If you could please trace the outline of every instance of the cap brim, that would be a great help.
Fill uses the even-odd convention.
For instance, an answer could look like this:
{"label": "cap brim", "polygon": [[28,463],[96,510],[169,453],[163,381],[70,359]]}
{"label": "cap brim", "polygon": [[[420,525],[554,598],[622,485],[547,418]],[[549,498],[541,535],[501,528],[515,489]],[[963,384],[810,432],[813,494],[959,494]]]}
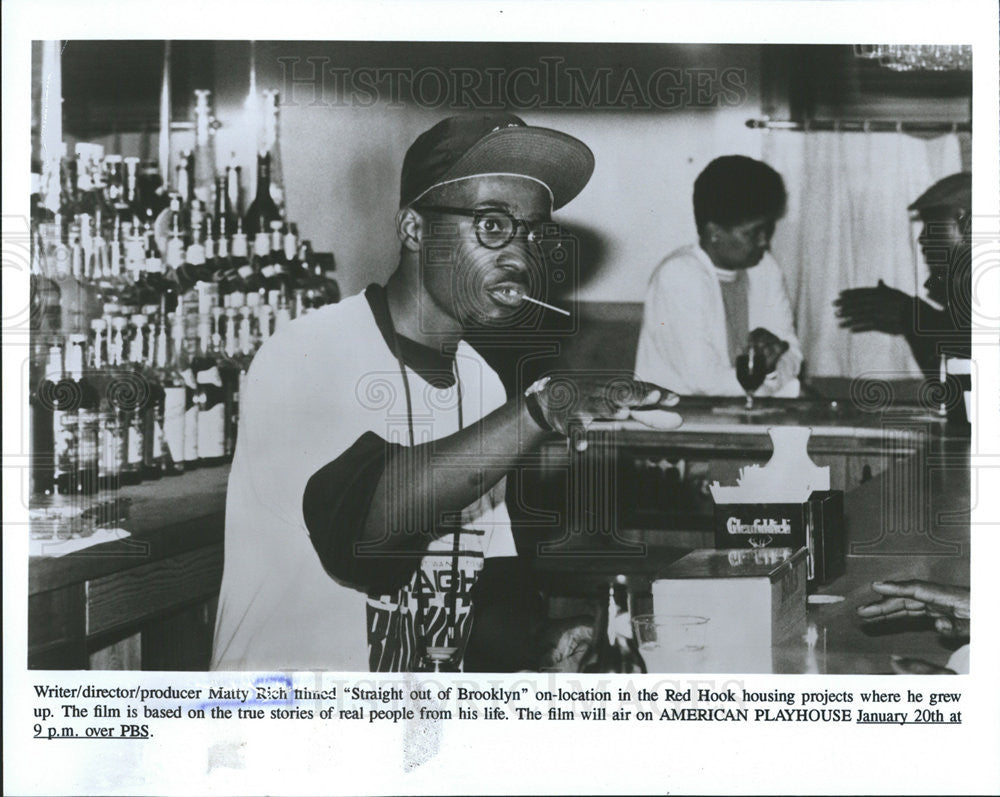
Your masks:
{"label": "cap brim", "polygon": [[522,174],[540,181],[549,187],[552,193],[554,210],[564,206],[580,193],[591,177],[594,167],[594,157],[589,147],[577,139],[561,132],[545,128],[512,126],[494,131],[481,139],[462,155],[439,180],[444,181],[485,174]]}

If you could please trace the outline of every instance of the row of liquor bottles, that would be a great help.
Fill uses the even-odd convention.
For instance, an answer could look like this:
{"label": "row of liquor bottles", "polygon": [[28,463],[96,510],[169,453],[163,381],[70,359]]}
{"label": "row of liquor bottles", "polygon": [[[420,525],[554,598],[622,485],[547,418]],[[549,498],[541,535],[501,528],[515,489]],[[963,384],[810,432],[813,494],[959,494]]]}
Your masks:
{"label": "row of liquor bottles", "polygon": [[278,289],[288,301],[296,287],[305,290],[314,305],[336,300],[335,284],[326,279],[325,270],[314,257],[307,241],[300,241],[295,224],[285,222],[268,192],[267,153],[259,157],[258,197],[245,218],[255,219],[253,236],[244,231],[243,221],[231,213],[225,176],[219,178],[215,191],[215,213],[208,214],[201,199],[183,200],[179,194],[171,194],[167,207],[155,215],[147,205],[144,219],[127,208],[107,223],[101,208],[73,214],[67,226],[62,211],[53,218],[38,218],[34,264],[39,276],[61,279],[70,278],[87,285],[99,302],[120,301],[139,305],[158,301],[159,293],[167,293],[170,310],[177,297],[202,281],[219,282],[221,302],[232,292],[259,292],[263,297]]}
{"label": "row of liquor bottles", "polygon": [[227,461],[234,451],[239,415],[239,398],[253,354],[264,340],[298,315],[310,311],[304,304],[281,305],[277,313],[251,293],[246,304],[218,307],[216,284],[202,282],[170,311],[163,295],[159,305],[136,307],[106,304],[101,316],[91,320],[89,334],[74,333],[54,337],[47,349],[44,369],[31,398],[33,437],[33,492],[37,495],[87,495]]}

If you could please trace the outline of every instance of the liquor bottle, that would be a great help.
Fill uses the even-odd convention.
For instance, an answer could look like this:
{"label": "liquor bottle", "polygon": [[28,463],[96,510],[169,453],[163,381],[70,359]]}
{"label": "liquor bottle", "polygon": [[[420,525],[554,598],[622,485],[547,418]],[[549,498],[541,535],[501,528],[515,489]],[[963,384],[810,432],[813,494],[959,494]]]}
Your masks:
{"label": "liquor bottle", "polygon": [[50,348],[49,359],[50,369],[48,378],[52,381],[54,386],[51,393],[53,432],[53,459],[54,469],[53,476],[54,492],[59,495],[67,496],[76,494],[79,459],[78,438],[79,431],[78,410],[80,399],[79,388],[69,377],[64,368],[63,348],[55,345]]}
{"label": "liquor bottle", "polygon": [[124,165],[120,154],[110,154],[105,157],[103,165],[104,171],[104,198],[106,206],[113,209],[118,208],[123,201],[125,194],[125,180]]}
{"label": "liquor bottle", "polygon": [[210,201],[216,162],[214,150],[214,137],[212,127],[212,113],[210,103],[211,90],[195,89],[194,125],[195,139],[193,178],[194,176],[194,194],[200,201],[206,204]]}
{"label": "liquor bottle", "polygon": [[180,196],[175,193],[170,196],[169,213],[169,223],[164,251],[164,259],[168,272],[172,270],[183,289],[185,290],[195,281],[184,274],[186,249],[183,232],[181,226],[181,203]]}
{"label": "liquor bottle", "polygon": [[[236,161],[236,156],[235,152],[230,155],[230,163],[226,168],[226,199],[231,212],[236,219],[242,219],[243,213],[243,200],[241,180],[242,176],[242,168]],[[228,219],[230,230],[235,229],[233,219]]]}
{"label": "liquor bottle", "polygon": [[260,294],[249,294],[247,298],[248,300],[248,305],[252,308],[255,326],[255,348],[259,348],[270,336],[273,332],[272,325],[273,312],[271,306],[262,301]]}
{"label": "liquor bottle", "polygon": [[234,284],[234,289],[242,293],[254,292],[259,289],[259,277],[255,276],[254,268],[250,261],[248,249],[248,239],[242,228],[242,221],[238,219],[236,232],[232,235],[231,258],[231,266],[238,279]]}
{"label": "liquor bottle", "polygon": [[119,487],[124,444],[117,410],[110,401],[108,386],[111,382],[114,353],[114,348],[110,338],[111,329],[110,316],[106,315],[100,318],[93,319],[91,323],[92,335],[90,343],[90,366],[101,395],[98,413],[98,437],[97,476],[98,488],[103,491],[114,491]]}
{"label": "liquor bottle", "polygon": [[[146,398],[143,414],[144,443],[143,450],[143,479],[154,480],[160,478],[166,470],[163,455],[163,448],[164,393],[157,368],[157,357],[156,346],[158,338],[158,327],[162,327],[162,320],[158,320],[160,310],[155,304],[143,307],[143,314],[147,320],[146,346],[141,370],[146,386]],[[161,295],[161,304],[166,305],[166,297]]]}
{"label": "liquor bottle", "polygon": [[[154,161],[144,161],[139,163],[138,176],[138,186],[141,212],[139,216],[152,222],[156,220],[169,205],[169,193],[163,182],[158,163]],[[162,247],[162,240],[157,242]]]}
{"label": "liquor bottle", "polygon": [[616,614],[613,586],[609,585],[600,589],[598,603],[598,613],[589,647],[580,664],[579,671],[587,673],[617,673],[621,671],[621,655],[616,643],[613,621]]}
{"label": "liquor bottle", "polygon": [[225,422],[225,456],[228,461],[234,454],[239,412],[239,387],[241,367],[236,326],[237,310],[231,306],[219,311],[221,315],[217,323],[221,325],[222,350],[219,360],[219,369],[223,387]]}
{"label": "liquor bottle", "polygon": [[145,415],[148,399],[148,389],[144,372],[144,364],[148,343],[147,317],[141,313],[133,313],[131,317],[126,339],[127,353],[127,365],[121,379],[131,381],[134,392],[123,401],[123,407],[126,411],[127,428],[125,457],[122,466],[122,484],[140,484],[144,475],[144,453],[146,449],[146,420]]}
{"label": "liquor bottle", "polygon": [[[624,578],[620,575],[616,581],[601,588],[597,616],[591,643],[580,664],[580,671],[594,673],[620,673],[647,672],[634,640],[630,627],[625,631],[625,624],[630,623]],[[619,610],[625,605],[624,611]]]}
{"label": "liquor bottle", "polygon": [[248,235],[254,236],[263,231],[266,237],[271,221],[281,221],[281,214],[271,195],[271,182],[270,175],[271,155],[268,151],[258,152],[257,161],[257,180],[255,197],[248,208],[244,220],[244,228]]}
{"label": "liquor bottle", "polygon": [[217,242],[221,239],[226,239],[235,229],[232,207],[228,193],[227,179],[226,175],[219,175],[215,181],[213,216],[215,227],[213,232]]}
{"label": "liquor bottle", "polygon": [[618,612],[616,620],[616,640],[622,656],[622,672],[647,674],[646,664],[640,652],[632,624],[632,608],[631,599],[624,576],[618,575],[613,586],[614,597]]}
{"label": "liquor bottle", "polygon": [[178,312],[165,314],[166,323],[159,332],[157,342],[157,364],[164,392],[163,413],[163,439],[165,475],[181,475],[184,471],[184,459],[185,417],[188,388],[180,372],[181,353],[183,349],[183,316]]}
{"label": "liquor bottle", "polygon": [[124,203],[125,207],[123,221],[130,221],[134,218],[141,218],[142,214],[139,186],[139,167],[140,159],[136,157],[125,157],[124,161],[125,167],[125,184]]}
{"label": "liquor bottle", "polygon": [[175,181],[174,190],[180,196],[184,208],[189,209],[194,198],[194,156],[192,152],[186,150],[181,152],[179,162],[175,169]]}
{"label": "liquor bottle", "polygon": [[226,454],[226,412],[224,387],[218,363],[218,348],[219,336],[217,332],[211,332],[205,352],[208,366],[196,371],[197,392],[194,399],[198,407],[198,444],[199,464],[203,466],[214,466],[224,462]]}
{"label": "liquor bottle", "polygon": [[82,334],[69,335],[66,353],[66,374],[75,386],[75,391],[79,398],[77,412],[77,466],[75,480],[76,492],[91,495],[98,491],[98,473],[100,426],[100,390],[95,384],[94,375],[85,373],[87,336]]}
{"label": "liquor bottle", "polygon": [[288,260],[285,254],[283,225],[281,221],[271,221],[270,248],[266,272],[264,271],[266,293],[268,298],[268,303],[275,309],[282,298],[288,298],[291,292],[291,279],[288,269]]}
{"label": "liquor bottle", "polygon": [[157,307],[160,296],[174,296],[176,292],[175,283],[166,276],[160,251],[152,227],[148,227],[145,234],[146,240],[144,259],[144,265],[146,284],[146,289],[140,296],[143,305]]}
{"label": "liquor bottle", "polygon": [[139,304],[141,295],[147,290],[145,278],[145,244],[137,219],[122,223],[122,233],[124,244],[124,266],[127,276],[128,286],[123,297],[130,303]]}
{"label": "liquor bottle", "polygon": [[278,299],[274,312],[274,332],[276,333],[287,325],[292,319],[292,309],[290,303],[283,294]]}
{"label": "liquor bottle", "polygon": [[190,284],[196,284],[203,281],[207,278],[206,269],[206,255],[203,236],[203,221],[201,211],[193,208],[191,215],[191,224],[188,245],[185,252],[185,281]]}
{"label": "liquor bottle", "polygon": [[123,314],[110,314],[110,326],[108,355],[109,365],[109,384],[105,391],[110,403],[109,413],[114,416],[114,423],[109,422],[105,443],[109,448],[110,467],[118,472],[116,476],[109,471],[108,478],[115,476],[117,485],[138,483],[141,479],[141,473],[134,461],[130,465],[128,454],[131,419],[139,389],[131,375],[127,360],[128,354],[128,320]]}
{"label": "liquor bottle", "polygon": [[266,296],[268,279],[273,275],[273,271],[270,267],[270,246],[267,232],[259,231],[254,235],[253,248],[250,259],[250,272],[248,277],[243,280],[243,289],[248,294],[256,292],[260,294],[263,300]]}
{"label": "liquor bottle", "polygon": [[289,284],[292,290],[300,285],[302,274],[299,258],[299,243],[297,227],[296,223],[287,223],[283,237],[283,248],[285,268],[289,278]]}
{"label": "liquor bottle", "polygon": [[270,154],[269,173],[270,178],[269,193],[278,210],[279,216],[283,217],[285,208],[283,175],[280,139],[280,125],[279,121],[280,109],[279,92],[272,89],[262,91],[263,99],[263,110],[262,117],[263,125],[260,151],[266,151]]}
{"label": "liquor bottle", "polygon": [[198,388],[195,373],[188,362],[181,372],[181,377],[185,390],[184,417],[183,458],[182,460],[184,471],[189,471],[199,466],[199,450],[198,446],[199,436],[198,427],[200,408],[197,400]]}
{"label": "liquor bottle", "polygon": [[61,430],[56,424],[55,412],[59,404],[57,387],[62,378],[62,348],[58,345],[54,344],[48,348],[36,388],[31,397],[32,447],[32,475],[33,481],[32,492],[37,495],[50,494],[54,491],[56,474],[60,470],[56,457],[57,447],[55,442]]}
{"label": "liquor bottle", "polygon": [[82,281],[84,277],[84,251],[82,243],[81,218],[81,214],[78,214],[75,221],[71,222],[68,227],[68,241],[70,256],[70,261],[69,273],[72,278],[78,282]]}
{"label": "liquor bottle", "polygon": [[109,301],[119,301],[122,292],[128,284],[123,271],[122,225],[120,217],[116,213],[111,228],[111,237],[107,244],[107,260],[110,286],[108,297]]}

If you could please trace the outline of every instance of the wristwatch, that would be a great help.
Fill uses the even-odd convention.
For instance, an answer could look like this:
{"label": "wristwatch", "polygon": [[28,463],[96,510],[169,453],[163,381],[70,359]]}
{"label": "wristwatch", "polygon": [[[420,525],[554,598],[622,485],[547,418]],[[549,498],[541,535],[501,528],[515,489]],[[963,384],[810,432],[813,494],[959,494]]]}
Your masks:
{"label": "wristwatch", "polygon": [[552,425],[548,422],[542,409],[537,395],[544,390],[549,382],[551,377],[547,376],[533,382],[524,392],[525,403],[530,416],[542,431],[554,431]]}

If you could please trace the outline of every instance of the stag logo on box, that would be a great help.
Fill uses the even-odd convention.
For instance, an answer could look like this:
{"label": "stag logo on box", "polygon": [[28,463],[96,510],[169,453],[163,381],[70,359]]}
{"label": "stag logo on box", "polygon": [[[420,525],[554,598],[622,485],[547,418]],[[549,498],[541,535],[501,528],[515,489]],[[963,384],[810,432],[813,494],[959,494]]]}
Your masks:
{"label": "stag logo on box", "polygon": [[790,535],[792,531],[789,518],[782,518],[780,522],[774,518],[755,519],[750,523],[743,523],[739,517],[729,517],[726,524],[727,532],[732,535],[756,535],[767,534]]}

